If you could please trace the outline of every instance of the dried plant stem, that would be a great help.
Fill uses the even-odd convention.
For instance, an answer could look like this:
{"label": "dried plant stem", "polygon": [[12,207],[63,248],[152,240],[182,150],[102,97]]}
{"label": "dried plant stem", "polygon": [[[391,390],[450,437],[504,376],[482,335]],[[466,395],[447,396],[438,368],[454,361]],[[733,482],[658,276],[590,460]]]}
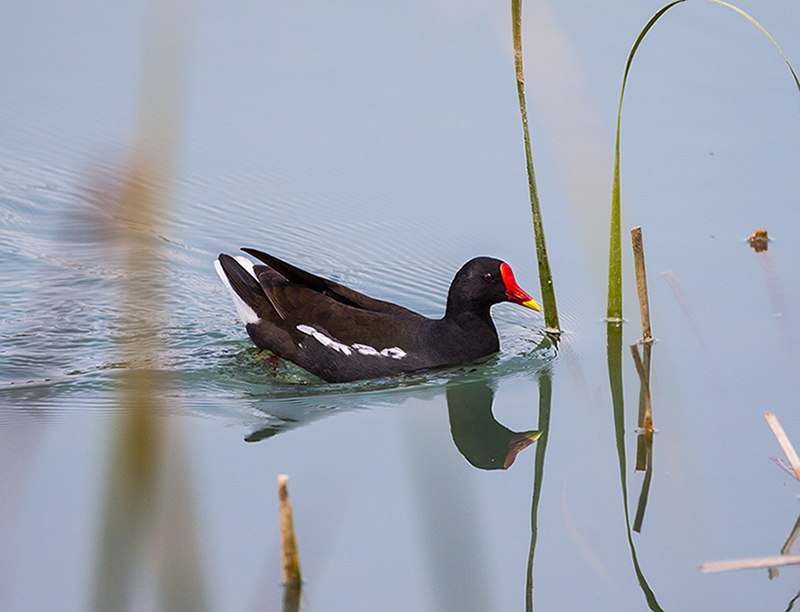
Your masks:
{"label": "dried plant stem", "polygon": [[650,317],[648,293],[643,244],[641,226],[630,229],[637,287],[643,333],[642,342],[648,342],[652,339]]}
{"label": "dried plant stem", "polygon": [[284,612],[299,609],[301,586],[301,578],[299,560],[293,523],[292,508],[287,486],[288,475],[278,475],[279,512],[282,562],[284,584],[283,607]]}
{"label": "dried plant stem", "polygon": [[770,412],[766,412],[765,417],[768,423],[785,454],[791,466],[798,481],[800,481],[800,459],[795,451],[792,444],[779,422],[777,416]]}
{"label": "dried plant stem", "polygon": [[700,570],[707,573],[744,569],[763,568],[778,566],[800,564],[800,555],[781,555],[770,557],[745,559],[741,560],[724,561],[704,563],[700,566]]}

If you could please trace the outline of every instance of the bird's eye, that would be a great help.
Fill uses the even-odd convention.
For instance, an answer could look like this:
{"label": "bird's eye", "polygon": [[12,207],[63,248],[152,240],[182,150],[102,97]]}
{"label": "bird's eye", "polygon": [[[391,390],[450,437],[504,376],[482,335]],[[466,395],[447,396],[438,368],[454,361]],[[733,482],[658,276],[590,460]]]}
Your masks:
{"label": "bird's eye", "polygon": [[490,273],[486,273],[483,278],[487,282],[492,282],[493,280],[493,275]]}

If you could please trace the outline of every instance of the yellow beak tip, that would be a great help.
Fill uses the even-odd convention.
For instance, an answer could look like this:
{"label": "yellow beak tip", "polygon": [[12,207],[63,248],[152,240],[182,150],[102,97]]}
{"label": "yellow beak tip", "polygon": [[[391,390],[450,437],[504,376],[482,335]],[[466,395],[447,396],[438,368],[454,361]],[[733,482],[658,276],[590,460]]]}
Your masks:
{"label": "yellow beak tip", "polygon": [[532,309],[536,311],[541,311],[541,309],[538,303],[531,299],[524,302],[523,301],[521,305],[528,308]]}

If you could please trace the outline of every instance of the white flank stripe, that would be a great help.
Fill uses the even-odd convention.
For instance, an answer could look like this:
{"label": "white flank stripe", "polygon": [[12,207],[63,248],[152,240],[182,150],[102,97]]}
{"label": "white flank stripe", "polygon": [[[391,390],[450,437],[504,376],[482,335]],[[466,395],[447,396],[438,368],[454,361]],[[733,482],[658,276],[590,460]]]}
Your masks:
{"label": "white flank stripe", "polygon": [[306,325],[298,325],[297,329],[305,334],[310,335],[324,346],[331,348],[348,356],[352,354],[352,350],[347,346],[332,339],[310,326]]}
{"label": "white flank stripe", "polygon": [[404,350],[398,347],[386,348],[380,351],[371,346],[362,344],[354,344],[349,347],[327,336],[313,327],[308,325],[299,325],[295,328],[300,332],[311,336],[323,345],[346,355],[351,356],[353,349],[362,355],[384,357],[389,357],[395,359],[403,359],[407,354]]}
{"label": "white flank stripe", "polygon": [[366,355],[379,356],[382,354],[376,349],[368,345],[360,344],[353,344],[352,346],[359,354]]}

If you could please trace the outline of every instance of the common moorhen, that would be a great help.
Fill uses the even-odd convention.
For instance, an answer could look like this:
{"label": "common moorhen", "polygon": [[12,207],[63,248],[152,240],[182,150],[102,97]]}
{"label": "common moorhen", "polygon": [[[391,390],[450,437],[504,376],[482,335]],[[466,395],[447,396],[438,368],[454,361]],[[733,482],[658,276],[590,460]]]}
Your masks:
{"label": "common moorhen", "polygon": [[333,281],[314,275],[259,250],[244,248],[245,252],[259,259],[264,265],[254,265],[246,258],[220,254],[214,265],[220,277],[228,288],[249,335],[256,345],[296,364],[328,382],[343,382],[384,377],[427,369],[458,365],[485,357],[499,350],[499,338],[490,314],[490,307],[498,302],[509,301],[540,311],[538,304],[517,285],[509,265],[497,259],[481,257],[470,260],[459,270],[450,286],[444,318],[433,320],[398,305],[369,297]]}

